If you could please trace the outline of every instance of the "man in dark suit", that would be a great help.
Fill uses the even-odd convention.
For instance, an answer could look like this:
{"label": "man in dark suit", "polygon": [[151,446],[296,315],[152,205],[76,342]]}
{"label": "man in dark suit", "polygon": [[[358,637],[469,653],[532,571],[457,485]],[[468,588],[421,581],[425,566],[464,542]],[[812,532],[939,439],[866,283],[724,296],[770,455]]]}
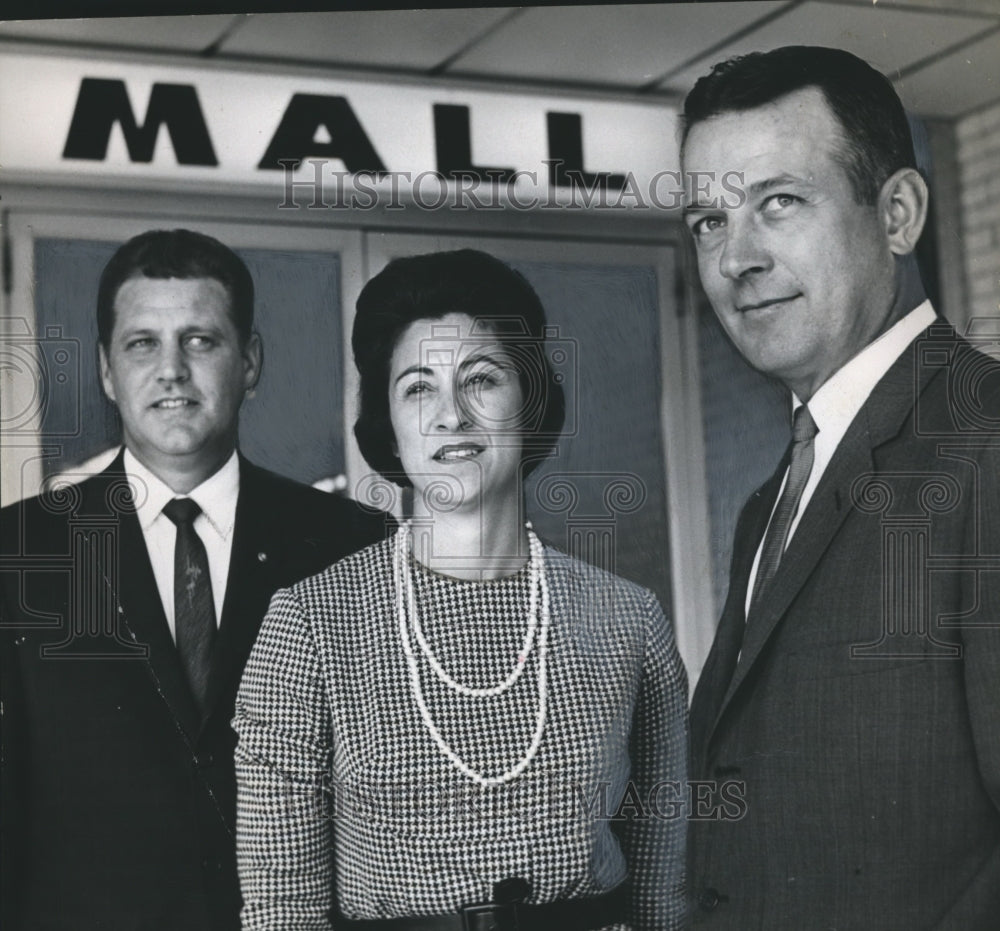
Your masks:
{"label": "man in dark suit", "polygon": [[234,734],[230,726],[240,676],[272,593],[385,536],[384,516],[259,469],[236,453],[239,408],[261,373],[261,347],[252,327],[253,283],[243,261],[215,239],[185,230],[147,232],[123,245],[104,269],[97,300],[102,385],[120,410],[125,447],[105,473],[4,509],[2,516],[2,585],[4,793],[4,929],[133,930],[238,929],[240,901],[234,850],[235,811]]}
{"label": "man in dark suit", "polygon": [[794,441],[774,476],[746,503],[737,527],[729,594],[691,709],[694,776],[710,784],[696,792],[690,863],[695,925],[735,930],[987,931],[1000,919],[1000,366],[955,334],[925,299],[912,255],[927,211],[927,188],[916,168],[907,120],[890,82],[859,59],[836,49],[793,47],[725,62],[696,84],[685,103],[682,161],[685,173],[697,172],[686,212],[706,293],[731,340],[754,367],[782,381],[792,394]]}

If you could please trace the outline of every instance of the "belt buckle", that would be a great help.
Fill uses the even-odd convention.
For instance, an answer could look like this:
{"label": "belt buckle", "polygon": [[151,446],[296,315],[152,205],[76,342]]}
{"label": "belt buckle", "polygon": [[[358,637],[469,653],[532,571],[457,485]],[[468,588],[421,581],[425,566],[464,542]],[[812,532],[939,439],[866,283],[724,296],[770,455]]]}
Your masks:
{"label": "belt buckle", "polygon": [[463,931],[518,931],[520,924],[518,918],[518,903],[501,904],[493,903],[478,903],[461,907],[459,911],[462,917]]}

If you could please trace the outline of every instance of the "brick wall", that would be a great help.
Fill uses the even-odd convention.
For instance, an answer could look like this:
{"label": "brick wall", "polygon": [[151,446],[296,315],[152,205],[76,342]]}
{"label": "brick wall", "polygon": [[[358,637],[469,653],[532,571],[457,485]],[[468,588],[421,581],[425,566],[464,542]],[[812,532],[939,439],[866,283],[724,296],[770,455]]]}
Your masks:
{"label": "brick wall", "polygon": [[964,250],[965,288],[968,316],[1000,318],[1000,105],[994,105],[958,121],[955,128]]}

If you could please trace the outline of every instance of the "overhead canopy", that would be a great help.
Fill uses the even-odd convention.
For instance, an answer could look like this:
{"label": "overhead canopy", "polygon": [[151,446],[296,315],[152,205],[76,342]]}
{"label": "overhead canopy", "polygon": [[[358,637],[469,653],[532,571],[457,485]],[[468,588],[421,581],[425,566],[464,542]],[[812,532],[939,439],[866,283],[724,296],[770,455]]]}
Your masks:
{"label": "overhead canopy", "polygon": [[168,53],[193,60],[306,66],[319,70],[384,73],[439,80],[468,79],[501,85],[633,95],[641,100],[678,99],[718,59],[787,44],[829,45],[851,50],[891,77],[908,109],[923,117],[956,118],[1000,99],[1000,5],[991,0],[757,0],[753,2],[572,6],[247,14],[0,22],[0,37],[18,45],[56,42],[71,51],[87,49]]}

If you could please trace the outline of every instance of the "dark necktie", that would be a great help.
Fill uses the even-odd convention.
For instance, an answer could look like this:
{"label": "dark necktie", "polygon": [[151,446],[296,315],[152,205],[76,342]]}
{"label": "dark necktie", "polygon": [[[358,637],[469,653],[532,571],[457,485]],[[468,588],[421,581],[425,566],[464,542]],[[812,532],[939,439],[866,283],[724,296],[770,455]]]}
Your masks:
{"label": "dark necktie", "polygon": [[211,651],[216,632],[215,611],[207,555],[204,545],[194,528],[193,524],[201,509],[196,502],[188,498],[171,499],[163,508],[163,513],[177,526],[174,565],[174,603],[176,646],[192,692],[203,713],[206,705]]}
{"label": "dark necktie", "polygon": [[757,603],[776,573],[787,543],[790,528],[798,510],[803,491],[808,481],[814,459],[814,439],[818,429],[806,405],[801,405],[794,414],[793,432],[787,480],[766,532],[751,600],[751,611]]}

